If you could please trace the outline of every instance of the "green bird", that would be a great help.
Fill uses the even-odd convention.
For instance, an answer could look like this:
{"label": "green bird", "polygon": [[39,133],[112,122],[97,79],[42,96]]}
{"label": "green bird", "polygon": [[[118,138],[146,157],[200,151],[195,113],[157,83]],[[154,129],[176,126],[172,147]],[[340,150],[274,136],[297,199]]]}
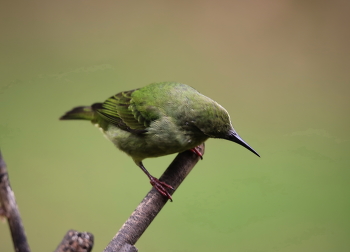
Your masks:
{"label": "green bird", "polygon": [[243,146],[259,156],[237,133],[232,126],[228,112],[216,102],[200,93],[188,85],[174,82],[151,83],[142,88],[118,93],[108,99],[103,103],[95,103],[90,106],[75,107],[60,118],[62,120],[80,119],[88,120],[101,129],[105,136],[118,148],[128,154],[149,178],[151,184],[163,195],[172,200],[166,188],[173,189],[173,187],[155,178],[147,171],[142,162],[146,158],[157,157],[190,150],[202,158],[202,154],[195,148],[210,138],[217,138],[229,140]]}

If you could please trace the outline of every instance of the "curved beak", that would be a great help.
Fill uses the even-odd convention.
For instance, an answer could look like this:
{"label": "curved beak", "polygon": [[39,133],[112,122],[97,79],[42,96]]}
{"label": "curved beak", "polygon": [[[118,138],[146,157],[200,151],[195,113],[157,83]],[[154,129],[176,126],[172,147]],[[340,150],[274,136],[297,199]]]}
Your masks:
{"label": "curved beak", "polygon": [[231,134],[229,136],[228,140],[232,141],[244,147],[252,152],[259,157],[261,156],[251,147],[235,132],[231,132]]}

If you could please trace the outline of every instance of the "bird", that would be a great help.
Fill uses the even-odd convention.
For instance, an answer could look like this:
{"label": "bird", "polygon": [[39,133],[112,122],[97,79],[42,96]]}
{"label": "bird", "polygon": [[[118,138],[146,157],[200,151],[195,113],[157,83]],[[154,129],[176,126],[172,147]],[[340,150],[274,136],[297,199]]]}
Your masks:
{"label": "bird", "polygon": [[172,197],[167,189],[175,190],[172,186],[161,181],[151,175],[142,163],[143,159],[158,157],[190,150],[202,158],[202,154],[196,147],[211,138],[225,139],[241,145],[260,157],[258,153],[239,136],[233,127],[228,112],[215,101],[204,95],[188,85],[176,82],[155,82],[138,89],[121,92],[112,96],[102,103],[95,103],[90,106],[81,106],[75,107],[61,116],[59,120],[87,120],[99,128],[107,138],[119,149],[129,155],[147,176],[151,184],[158,192],[172,201]]}

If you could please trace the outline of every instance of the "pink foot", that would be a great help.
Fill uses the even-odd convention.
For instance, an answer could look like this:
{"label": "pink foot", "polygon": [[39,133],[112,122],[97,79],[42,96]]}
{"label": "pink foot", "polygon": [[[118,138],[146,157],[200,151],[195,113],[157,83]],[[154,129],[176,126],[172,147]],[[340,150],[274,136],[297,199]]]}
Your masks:
{"label": "pink foot", "polygon": [[203,156],[202,153],[199,152],[197,148],[197,147],[193,148],[189,150],[194,153],[200,157],[201,159],[202,160],[203,160]]}
{"label": "pink foot", "polygon": [[150,182],[151,185],[161,194],[166,197],[172,202],[172,198],[171,196],[166,189],[167,188],[174,190],[174,188],[173,187],[169,185],[164,182],[159,181],[158,179],[152,176]]}

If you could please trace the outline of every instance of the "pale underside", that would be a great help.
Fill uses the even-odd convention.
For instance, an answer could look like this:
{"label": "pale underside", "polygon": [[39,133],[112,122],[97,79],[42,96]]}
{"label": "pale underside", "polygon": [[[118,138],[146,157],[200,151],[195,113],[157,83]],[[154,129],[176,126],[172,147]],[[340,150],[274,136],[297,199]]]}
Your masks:
{"label": "pale underside", "polygon": [[116,147],[132,157],[136,164],[137,164],[146,158],[157,157],[182,152],[193,148],[199,145],[208,139],[208,136],[202,135],[195,135],[190,131],[184,131],[171,122],[172,118],[163,116],[161,120],[157,120],[152,122],[146,133],[140,134],[132,133],[121,129],[109,123],[107,130],[103,130],[99,125],[95,124]]}

